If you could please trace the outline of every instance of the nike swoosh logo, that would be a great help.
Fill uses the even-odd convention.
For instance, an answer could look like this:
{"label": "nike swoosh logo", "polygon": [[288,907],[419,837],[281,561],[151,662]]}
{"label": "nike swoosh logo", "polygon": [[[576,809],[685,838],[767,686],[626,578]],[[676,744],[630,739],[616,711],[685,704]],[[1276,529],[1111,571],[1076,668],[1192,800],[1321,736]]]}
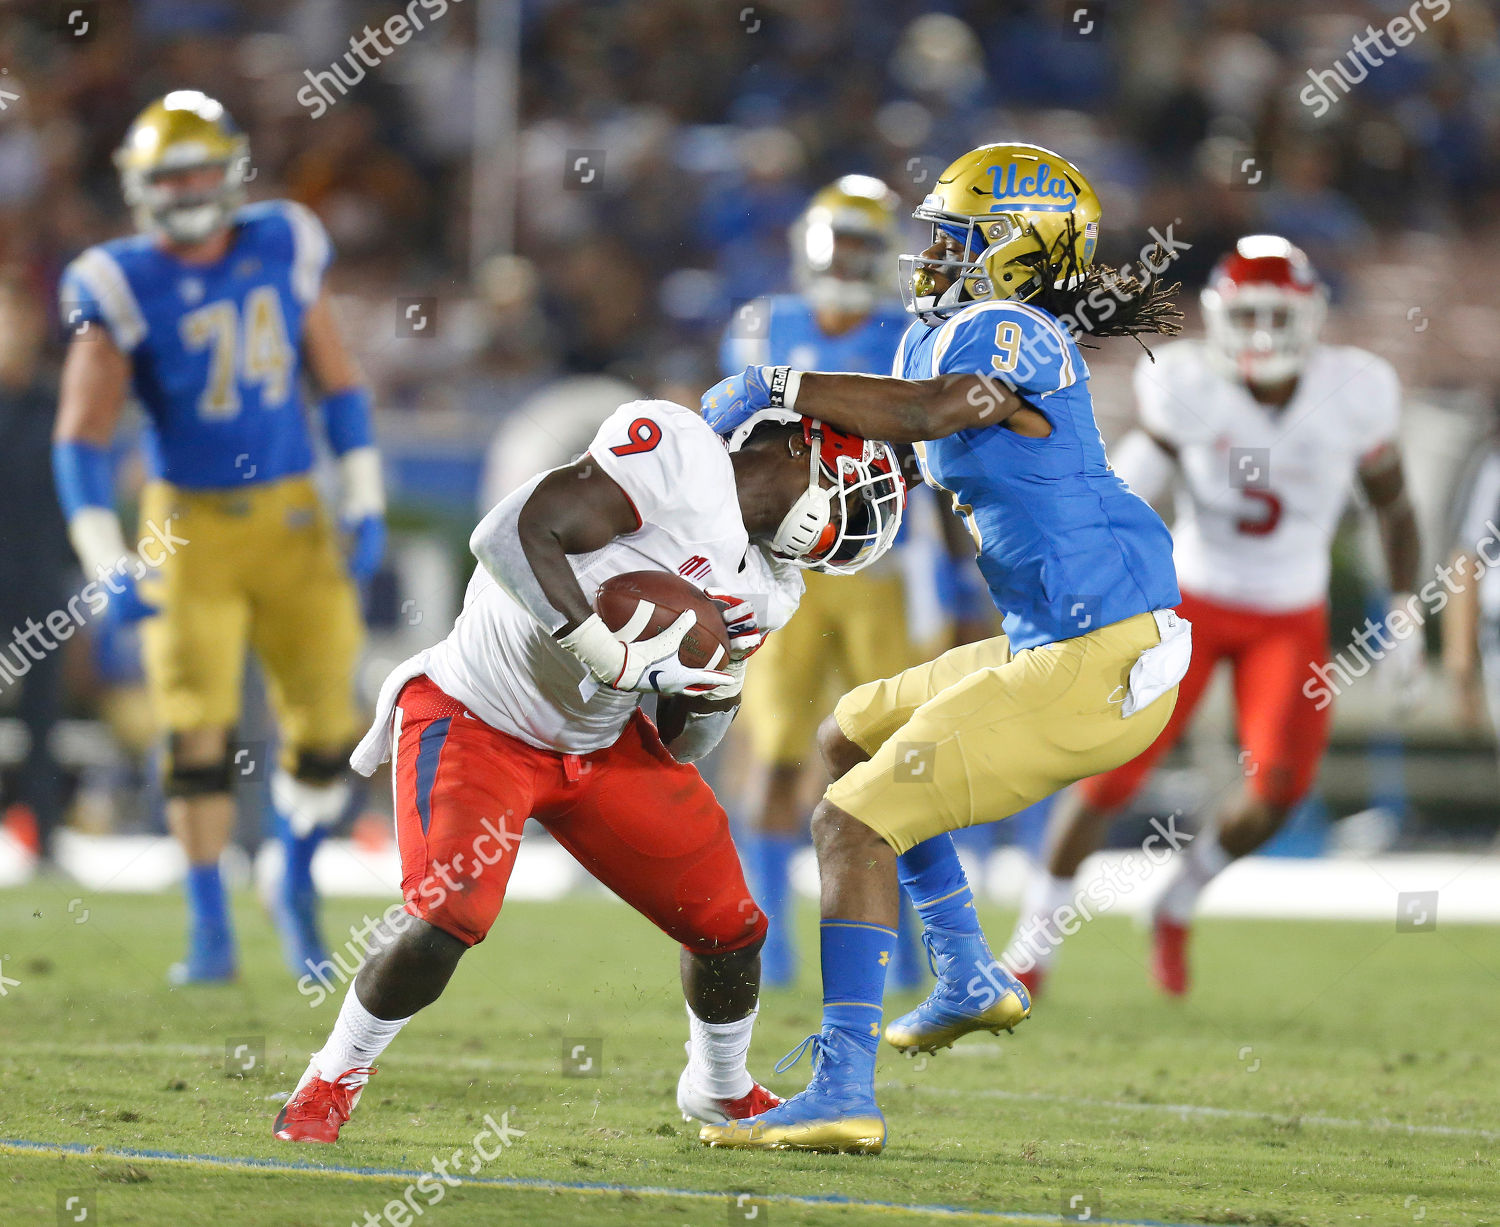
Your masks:
{"label": "nike swoosh logo", "polygon": [[652,689],[659,692],[659,678],[663,670],[650,670],[647,675],[648,682]]}

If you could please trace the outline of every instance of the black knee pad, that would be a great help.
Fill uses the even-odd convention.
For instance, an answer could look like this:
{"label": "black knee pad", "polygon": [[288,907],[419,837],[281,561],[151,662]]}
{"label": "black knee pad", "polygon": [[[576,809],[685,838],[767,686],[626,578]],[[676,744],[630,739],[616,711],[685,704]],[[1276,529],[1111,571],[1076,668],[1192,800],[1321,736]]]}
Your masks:
{"label": "black knee pad", "polygon": [[297,750],[291,774],[299,781],[314,786],[325,786],[336,782],[350,772],[349,759],[350,748],[333,752],[302,749]]}
{"label": "black knee pad", "polygon": [[231,778],[233,764],[230,751],[227,747],[223,756],[217,763],[193,766],[181,766],[179,760],[177,735],[171,735],[169,739],[168,763],[164,783],[164,791],[169,798],[188,798],[230,793],[232,789]]}

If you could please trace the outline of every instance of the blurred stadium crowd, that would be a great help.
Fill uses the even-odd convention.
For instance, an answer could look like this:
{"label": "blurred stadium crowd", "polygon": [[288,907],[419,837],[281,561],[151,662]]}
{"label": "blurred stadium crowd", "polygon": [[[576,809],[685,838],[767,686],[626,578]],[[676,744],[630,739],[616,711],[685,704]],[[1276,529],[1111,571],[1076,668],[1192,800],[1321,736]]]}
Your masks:
{"label": "blurred stadium crowd", "polygon": [[[496,77],[478,52],[500,0],[432,0],[426,29],[363,71],[362,80],[315,117],[298,92],[348,52],[351,38],[411,6],[392,0],[11,0],[0,13],[0,417],[10,446],[0,450],[0,516],[40,531],[6,535],[4,571],[65,583],[72,565],[44,476],[45,426],[62,339],[45,324],[63,265],[86,246],[129,228],[110,156],[135,111],[170,88],[200,88],[219,97],[251,136],[254,196],[289,195],[319,212],[339,252],[331,280],[347,334],[371,379],[387,438],[487,440],[508,412],[561,375],[606,373],[691,404],[714,377],[717,342],[737,305],[786,283],[787,228],[815,188],[848,171],[880,175],[913,204],[954,154],[986,141],[1019,138],[1052,147],[1088,171],[1105,205],[1101,259],[1124,263],[1159,234],[1175,238],[1192,331],[1194,293],[1216,258],[1243,232],[1275,230],[1303,245],[1335,290],[1332,335],[1390,357],[1430,424],[1414,481],[1433,559],[1447,555],[1466,461],[1488,435],[1500,369],[1500,242],[1500,22],[1489,0],[1460,0],[1317,119],[1298,94],[1362,34],[1412,7],[1382,0],[1154,0],[1103,4],[1085,0],[699,0],[523,0],[516,18],[517,122],[493,140],[475,94]],[[1139,351],[1126,341],[1090,353],[1106,436],[1129,420],[1128,369]],[[514,250],[476,248],[475,234],[510,232]],[[501,226],[476,225],[475,213],[504,215]]]}
{"label": "blurred stadium crowd", "polygon": [[[1500,38],[1492,5],[1464,0],[1317,119],[1297,94],[1361,32],[1403,10],[1399,3],[1020,0],[937,4],[897,0],[634,0],[629,5],[536,0],[522,2],[514,257],[469,250],[479,0],[457,0],[315,120],[296,96],[308,79],[347,52],[350,38],[401,10],[392,0],[115,0],[82,9],[98,27],[77,38],[59,18],[75,5],[19,0],[0,13],[0,59],[19,98],[0,118],[0,260],[43,302],[69,256],[127,225],[108,155],[137,107],[172,87],[197,87],[218,95],[251,135],[257,194],[287,193],[318,210],[341,256],[335,277],[386,410],[464,406],[488,413],[559,371],[612,371],[645,386],[705,382],[714,342],[733,306],[781,283],[787,227],[815,187],[851,170],[881,175],[912,202],[956,150],[1013,136],[1051,146],[1090,170],[1105,203],[1104,258],[1129,258],[1155,227],[1191,244],[1176,267],[1191,290],[1234,235],[1269,228],[1300,242],[1330,279],[1367,345],[1397,357],[1409,382],[1489,384],[1494,374],[1491,231],[1500,169]],[[437,295],[436,345],[395,345],[397,296]],[[597,174],[582,184],[569,171],[569,155],[594,151]],[[510,208],[480,193],[480,208]]]}

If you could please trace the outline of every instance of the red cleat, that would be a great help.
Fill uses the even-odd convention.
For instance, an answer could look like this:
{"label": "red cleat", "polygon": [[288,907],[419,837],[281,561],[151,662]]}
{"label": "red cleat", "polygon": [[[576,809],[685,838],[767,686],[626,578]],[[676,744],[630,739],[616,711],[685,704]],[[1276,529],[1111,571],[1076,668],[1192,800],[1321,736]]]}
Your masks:
{"label": "red cleat", "polygon": [[715,1098],[699,1092],[689,1084],[688,1071],[684,1070],[678,1085],[677,1101],[684,1120],[720,1124],[756,1116],[780,1105],[784,1100],[756,1082],[744,1096],[733,1099]]}
{"label": "red cleat", "polygon": [[1039,997],[1041,988],[1047,975],[1040,966],[1035,966],[1028,971],[1015,973],[1015,978],[1020,981],[1027,991],[1033,1002]]}
{"label": "red cleat", "polygon": [[1158,915],[1153,922],[1153,952],[1151,972],[1160,989],[1172,996],[1184,996],[1189,988],[1189,968],[1187,954],[1190,927]]}
{"label": "red cleat", "polygon": [[34,811],[26,803],[16,802],[6,809],[0,823],[16,842],[34,857],[40,854],[41,844],[38,822]]}
{"label": "red cleat", "polygon": [[311,1067],[276,1118],[273,1130],[275,1138],[283,1141],[332,1143],[337,1141],[341,1126],[347,1122],[364,1089],[364,1081],[350,1083],[352,1077],[367,1078],[377,1072],[373,1067],[350,1069],[332,1082],[322,1079]]}

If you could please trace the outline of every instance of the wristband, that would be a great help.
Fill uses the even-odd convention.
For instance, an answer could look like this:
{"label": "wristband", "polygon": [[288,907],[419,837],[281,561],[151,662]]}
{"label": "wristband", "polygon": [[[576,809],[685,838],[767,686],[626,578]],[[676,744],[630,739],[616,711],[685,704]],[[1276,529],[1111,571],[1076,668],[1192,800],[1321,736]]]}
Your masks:
{"label": "wristband", "polygon": [[798,394],[803,373],[787,366],[770,367],[767,382],[769,406],[776,408],[794,409]]}
{"label": "wristband", "polygon": [[363,386],[355,386],[330,393],[321,402],[326,436],[333,452],[340,456],[357,448],[373,446],[375,441],[372,417],[372,398],[369,389]]}
{"label": "wristband", "polygon": [[56,441],[51,448],[54,478],[60,504],[69,520],[85,507],[113,508],[113,470],[108,448],[78,439]]}
{"label": "wristband", "polygon": [[385,514],[386,505],[379,452],[372,446],[358,446],[342,454],[339,459],[341,498],[341,518],[348,522]]}
{"label": "wristband", "polygon": [[627,650],[624,644],[611,632],[598,614],[594,613],[567,635],[558,637],[558,643],[581,661],[599,681],[612,686],[621,679],[626,664]]}

